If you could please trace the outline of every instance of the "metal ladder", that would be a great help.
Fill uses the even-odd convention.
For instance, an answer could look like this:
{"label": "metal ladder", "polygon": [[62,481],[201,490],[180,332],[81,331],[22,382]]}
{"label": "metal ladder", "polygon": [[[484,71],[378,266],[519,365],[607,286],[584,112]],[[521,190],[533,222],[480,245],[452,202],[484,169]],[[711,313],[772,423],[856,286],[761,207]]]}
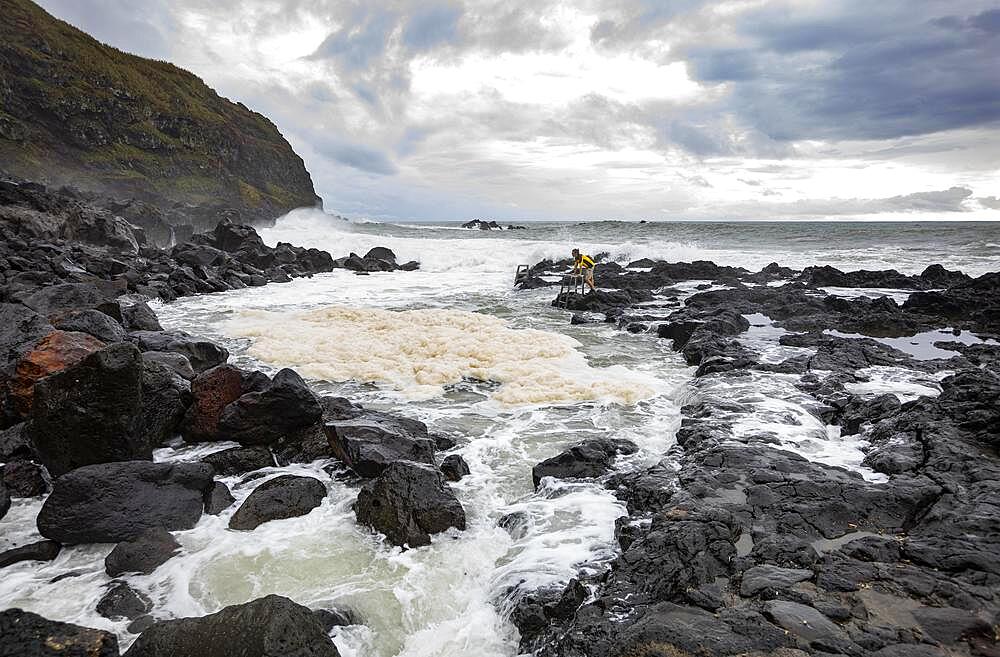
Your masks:
{"label": "metal ladder", "polygon": [[514,284],[515,286],[523,280],[521,279],[526,279],[528,277],[530,266],[526,264],[522,264],[517,267],[514,279]]}
{"label": "metal ladder", "polygon": [[568,274],[562,278],[560,290],[557,299],[561,297],[563,307],[568,308],[570,297],[570,293],[577,294],[583,297],[584,289],[584,278],[582,274]]}

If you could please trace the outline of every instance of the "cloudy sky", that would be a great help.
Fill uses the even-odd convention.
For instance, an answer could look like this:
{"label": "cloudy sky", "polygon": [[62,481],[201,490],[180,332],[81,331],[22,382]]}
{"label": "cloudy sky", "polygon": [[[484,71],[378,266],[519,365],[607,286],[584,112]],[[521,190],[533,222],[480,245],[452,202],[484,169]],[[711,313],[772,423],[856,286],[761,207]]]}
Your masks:
{"label": "cloudy sky", "polygon": [[437,1],[433,0],[40,0],[48,11],[118,48],[175,63],[196,73],[219,92],[271,117],[304,160],[328,209],[352,216],[401,219],[588,219],[944,218],[962,220],[1000,218],[1000,13],[996,0],[576,0]]}

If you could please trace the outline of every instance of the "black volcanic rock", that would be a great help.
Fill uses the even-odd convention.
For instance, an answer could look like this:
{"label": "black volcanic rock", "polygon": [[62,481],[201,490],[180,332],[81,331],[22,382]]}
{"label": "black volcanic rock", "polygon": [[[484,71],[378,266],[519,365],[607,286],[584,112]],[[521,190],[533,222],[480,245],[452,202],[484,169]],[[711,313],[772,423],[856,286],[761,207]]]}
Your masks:
{"label": "black volcanic rock", "polygon": [[630,441],[622,439],[591,439],[574,446],[555,456],[543,461],[532,468],[532,484],[537,488],[542,478],[549,476],[561,479],[566,478],[589,478],[598,477],[610,471],[617,455],[635,453],[638,447]]}
{"label": "black volcanic rock", "polygon": [[453,527],[464,531],[466,524],[465,512],[441,473],[434,466],[406,461],[397,461],[386,468],[379,477],[366,483],[359,493],[355,511],[359,523],[367,525],[384,534],[394,545],[416,547],[430,544],[430,535],[441,532]]}
{"label": "black volcanic rock", "polygon": [[119,650],[116,636],[109,632],[46,619],[40,615],[14,608],[0,612],[0,635],[2,642],[0,649],[5,657],[52,657],[57,655],[69,657],[119,657]]}
{"label": "black volcanic rock", "polygon": [[43,536],[68,544],[98,542],[117,542],[134,538],[147,529],[162,528],[170,531],[192,528],[202,514],[205,496],[213,487],[212,468],[205,464],[175,464],[134,461],[83,466],[55,479],[52,492],[43,505],[37,519],[38,529]]}
{"label": "black volcanic rock", "polygon": [[159,331],[135,331],[127,335],[129,339],[143,351],[175,352],[182,354],[187,358],[195,372],[200,373],[225,362],[229,356],[228,351],[212,342],[195,338],[182,331],[167,332]]}
{"label": "black volcanic rock", "polygon": [[228,476],[240,474],[263,468],[275,466],[274,458],[267,446],[254,446],[252,447],[234,447],[210,454],[203,458],[202,462],[207,463],[212,466],[216,474],[220,476]]}
{"label": "black volcanic rock", "polygon": [[61,546],[58,542],[50,540],[43,540],[10,549],[0,553],[0,569],[23,561],[40,561],[44,562],[51,561],[57,557],[61,550]]}
{"label": "black volcanic rock", "polygon": [[339,653],[321,623],[310,609],[277,595],[270,595],[245,604],[226,607],[220,611],[203,617],[177,619],[157,622],[144,631],[125,654],[129,657],[247,657],[251,655],[270,656],[339,657]]}
{"label": "black volcanic rock", "polygon": [[448,481],[453,482],[459,481],[465,476],[470,474],[469,466],[461,456],[457,454],[452,454],[445,457],[442,461],[440,468],[442,473]]}
{"label": "black volcanic rock", "polygon": [[172,557],[181,547],[171,533],[161,527],[153,527],[142,532],[133,538],[118,543],[105,558],[105,569],[108,575],[114,577],[128,573],[149,574]]}
{"label": "black volcanic rock", "polygon": [[96,610],[101,616],[114,620],[125,619],[132,620],[150,611],[153,606],[148,597],[134,589],[125,582],[118,582],[107,591],[97,603]]}
{"label": "black volcanic rock", "polygon": [[349,419],[327,422],[324,426],[332,453],[347,466],[363,477],[370,478],[378,476],[392,463],[402,460],[418,462],[434,465],[435,442],[429,438],[426,425],[418,421],[376,412],[366,411],[360,415]]}
{"label": "black volcanic rock", "polygon": [[73,310],[54,318],[53,323],[54,327],[63,331],[72,331],[86,333],[106,343],[121,342],[126,338],[126,332],[122,325],[103,312],[95,309]]}
{"label": "black volcanic rock", "polygon": [[143,363],[139,351],[129,343],[117,343],[93,353],[75,365],[35,383],[29,435],[37,449],[40,460],[53,475],[57,476],[84,465],[113,461],[151,458],[153,444],[143,432]]}
{"label": "black volcanic rock", "polygon": [[268,521],[296,517],[307,514],[321,503],[327,492],[325,485],[315,478],[290,475],[282,475],[267,481],[256,488],[231,517],[229,524],[230,529],[243,530],[251,530]]}
{"label": "black volcanic rock", "polygon": [[49,489],[48,475],[43,466],[30,461],[20,460],[6,462],[2,468],[2,483],[6,488],[11,497],[37,497],[46,494]]}
{"label": "black volcanic rock", "polygon": [[224,408],[218,422],[220,435],[245,445],[266,445],[274,443],[308,427],[318,421],[322,414],[322,408],[316,397],[297,373],[287,368],[278,372],[266,388],[258,392],[246,393]]}

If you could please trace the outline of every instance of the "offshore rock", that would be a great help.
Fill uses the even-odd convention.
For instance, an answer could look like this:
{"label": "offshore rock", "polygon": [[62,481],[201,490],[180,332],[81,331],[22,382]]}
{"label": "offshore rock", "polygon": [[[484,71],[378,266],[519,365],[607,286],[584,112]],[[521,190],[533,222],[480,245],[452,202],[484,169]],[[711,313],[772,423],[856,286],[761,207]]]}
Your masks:
{"label": "offshore rock", "polygon": [[316,478],[291,475],[282,475],[269,480],[255,489],[230,519],[229,528],[239,530],[251,530],[268,521],[302,516],[319,506],[327,493],[326,486]]}
{"label": "offshore rock", "polygon": [[430,535],[452,528],[464,530],[466,526],[465,512],[441,473],[434,466],[406,461],[397,461],[386,468],[378,478],[366,483],[359,493],[355,511],[359,523],[367,525],[384,534],[391,543],[400,546],[418,547],[431,544]]}
{"label": "offshore rock", "polygon": [[281,596],[270,595],[245,604],[229,606],[218,612],[203,617],[161,621],[154,624],[144,631],[125,654],[129,657],[245,657],[252,656],[273,657],[288,656],[311,657],[339,657],[339,653],[322,625],[310,609]]}
{"label": "offshore rock", "polygon": [[168,531],[160,527],[153,527],[142,532],[133,538],[119,543],[112,550],[105,559],[105,570],[109,576],[114,577],[128,573],[150,574],[158,567],[167,561],[180,549],[180,545]]}
{"label": "offshore rock", "polygon": [[52,621],[36,614],[14,608],[0,612],[0,635],[2,639],[1,654],[12,657],[52,657],[56,656],[75,657],[119,657],[119,650],[116,636],[109,632],[56,621]]}
{"label": "offshore rock", "polygon": [[211,467],[203,463],[157,463],[134,461],[83,466],[55,479],[52,493],[46,500],[37,518],[38,531],[44,536],[66,544],[89,543],[115,543],[135,538],[148,529],[161,528],[170,531],[188,529],[194,526],[202,514],[205,496],[213,486]]}
{"label": "offshore rock", "polygon": [[35,384],[29,435],[37,449],[40,460],[55,477],[86,464],[151,458],[153,445],[143,433],[143,367],[139,350],[127,343],[118,343],[92,353],[74,366],[40,380]]}
{"label": "offshore rock", "polygon": [[225,407],[219,419],[220,436],[239,442],[244,445],[267,445],[289,437],[317,422],[322,414],[322,408],[318,400],[296,371],[287,368],[278,372],[266,388],[258,392],[247,393]]}

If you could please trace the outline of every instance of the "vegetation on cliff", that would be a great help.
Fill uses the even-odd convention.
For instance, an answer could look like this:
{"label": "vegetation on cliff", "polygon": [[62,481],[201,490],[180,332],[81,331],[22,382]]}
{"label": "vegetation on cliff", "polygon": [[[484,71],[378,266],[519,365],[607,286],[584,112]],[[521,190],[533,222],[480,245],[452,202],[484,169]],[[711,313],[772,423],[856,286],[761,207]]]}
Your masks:
{"label": "vegetation on cliff", "polygon": [[113,195],[135,197],[164,208],[178,204],[238,209],[249,219],[270,219],[295,207],[315,205],[319,201],[303,162],[268,118],[221,97],[196,76],[169,63],[137,57],[103,44],[65,22],[56,19],[28,0],[0,0],[0,162],[11,174]]}

